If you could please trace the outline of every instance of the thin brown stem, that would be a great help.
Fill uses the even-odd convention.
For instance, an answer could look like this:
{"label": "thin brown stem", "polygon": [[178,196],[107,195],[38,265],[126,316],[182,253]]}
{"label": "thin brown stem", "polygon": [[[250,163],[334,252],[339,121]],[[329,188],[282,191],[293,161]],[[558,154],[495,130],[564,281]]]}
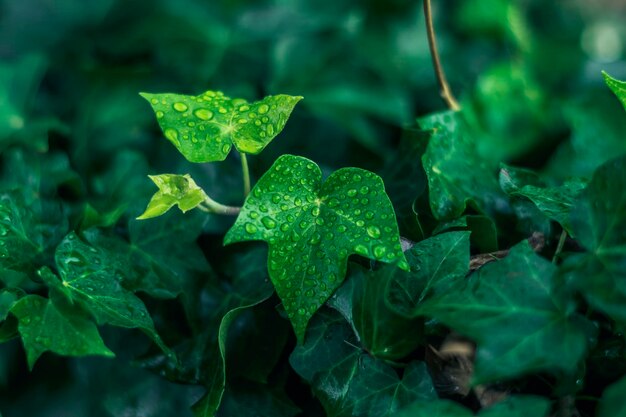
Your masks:
{"label": "thin brown stem", "polygon": [[438,51],[432,17],[431,2],[430,0],[424,0],[424,11],[428,38],[431,55],[434,68],[440,88],[440,95],[450,110],[456,111],[460,110],[460,106],[457,101],[452,92],[445,76],[441,63]]}

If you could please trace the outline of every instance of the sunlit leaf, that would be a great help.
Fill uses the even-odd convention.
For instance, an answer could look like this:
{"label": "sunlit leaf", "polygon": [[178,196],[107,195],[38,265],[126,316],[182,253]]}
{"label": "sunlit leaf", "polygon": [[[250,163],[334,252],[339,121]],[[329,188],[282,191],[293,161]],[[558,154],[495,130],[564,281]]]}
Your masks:
{"label": "sunlit leaf", "polygon": [[373,173],[357,168],[344,168],[335,172],[322,184],[322,175],[318,166],[306,158],[286,155],[279,158],[269,170],[259,181],[247,198],[234,226],[230,229],[225,238],[225,244],[250,240],[266,240],[269,244],[268,264],[270,277],[292,323],[299,341],[303,340],[308,321],[319,308],[341,284],[346,273],[348,257],[354,253],[383,262],[395,264],[404,269],[409,268],[401,249],[395,215],[381,179]]}
{"label": "sunlit leaf", "polygon": [[190,96],[174,94],[155,94],[141,93],[142,97],[150,102],[166,138],[191,162],[207,162],[224,160],[233,146],[241,153],[258,154],[282,131],[294,107],[303,97],[283,95],[268,96],[258,102],[250,103],[243,99],[231,99],[220,92],[208,91],[198,96]]}
{"label": "sunlit leaf", "polygon": [[151,199],[145,211],[136,219],[146,219],[156,217],[162,215],[175,205],[179,207],[182,212],[186,212],[198,206],[206,200],[207,196],[203,190],[194,182],[190,175],[161,174],[159,175],[151,175],[148,177],[158,186],[159,190]]}

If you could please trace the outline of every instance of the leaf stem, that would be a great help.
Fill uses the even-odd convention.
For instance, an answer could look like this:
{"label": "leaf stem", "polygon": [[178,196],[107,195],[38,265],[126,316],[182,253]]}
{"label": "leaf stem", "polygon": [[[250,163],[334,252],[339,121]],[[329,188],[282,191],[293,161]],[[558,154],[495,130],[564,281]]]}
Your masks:
{"label": "leaf stem", "polygon": [[250,181],[250,177],[248,164],[247,159],[245,153],[240,153],[242,169],[243,178],[244,194],[244,199],[250,192],[251,186]]}
{"label": "leaf stem", "polygon": [[567,237],[568,235],[566,231],[567,230],[562,230],[554,255],[552,259],[552,264],[556,264],[558,257],[562,251]]}
{"label": "leaf stem", "polygon": [[460,110],[460,106],[457,101],[452,92],[446,78],[441,64],[437,46],[433,22],[431,6],[431,0],[424,0],[424,11],[428,38],[432,61],[439,85],[440,89],[440,94],[442,98],[446,103],[449,109],[456,111]]}
{"label": "leaf stem", "polygon": [[204,201],[198,208],[205,212],[223,215],[238,215],[241,210],[241,207],[230,206],[224,205],[219,203],[207,196]]}

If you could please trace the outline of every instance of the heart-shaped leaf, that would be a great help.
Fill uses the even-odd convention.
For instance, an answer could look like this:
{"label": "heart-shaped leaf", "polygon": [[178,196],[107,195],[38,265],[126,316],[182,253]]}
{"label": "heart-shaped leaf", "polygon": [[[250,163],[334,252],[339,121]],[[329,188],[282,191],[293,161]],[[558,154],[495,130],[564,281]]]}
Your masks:
{"label": "heart-shaped leaf", "polygon": [[207,196],[203,190],[197,185],[190,175],[161,174],[159,175],[149,175],[149,177],[157,186],[159,190],[151,199],[145,211],[136,219],[146,219],[156,217],[162,215],[176,204],[182,212],[186,212],[196,207],[206,200]]}
{"label": "heart-shaped leaf", "polygon": [[395,214],[380,177],[366,170],[355,168],[344,168],[334,172],[322,185],[322,173],[316,164],[305,158],[289,155],[281,156],[256,185],[246,200],[237,221],[225,236],[225,244],[251,240],[263,240],[269,243],[269,274],[294,328],[299,341],[303,341],[306,326],[311,317],[340,285],[346,273],[348,257],[353,253],[383,262],[395,264],[404,269],[409,268],[401,248]]}
{"label": "heart-shaped leaf", "polygon": [[232,99],[217,91],[207,91],[198,96],[171,94],[157,94],[141,93],[140,95],[150,102],[165,136],[183,155],[188,161],[200,163],[225,160],[233,145],[240,152],[251,154],[258,154],[282,131],[294,107],[303,97],[284,95],[268,96],[258,102],[250,103],[243,99]]}

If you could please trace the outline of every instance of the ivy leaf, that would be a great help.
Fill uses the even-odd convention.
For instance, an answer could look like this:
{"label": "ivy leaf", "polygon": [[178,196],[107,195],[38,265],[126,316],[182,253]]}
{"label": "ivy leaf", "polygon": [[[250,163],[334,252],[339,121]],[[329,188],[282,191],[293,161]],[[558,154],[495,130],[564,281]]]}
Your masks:
{"label": "ivy leaf", "polygon": [[42,353],[49,351],[62,355],[73,356],[100,355],[110,357],[115,356],[104,344],[95,325],[90,321],[78,314],[71,311],[62,311],[45,298],[35,295],[28,295],[16,302],[11,309],[11,313],[17,317],[19,323],[18,328],[24,344],[30,369],[32,369],[35,363]]}
{"label": "ivy leaf", "polygon": [[418,124],[422,129],[431,131],[431,137],[422,159],[428,180],[430,205],[435,218],[439,220],[449,220],[460,216],[465,209],[467,204],[471,202],[480,210],[487,211],[499,200],[503,199],[495,178],[495,173],[497,169],[497,162],[483,157],[478,153],[478,144],[461,112],[448,111],[430,115],[418,120]]}
{"label": "ivy leaf", "polygon": [[617,80],[618,79],[613,78],[605,72],[603,72],[604,79],[608,87],[610,88],[620,101],[626,110],[626,82]]}
{"label": "ivy leaf", "polygon": [[626,392],[626,377],[623,378],[606,388],[602,396],[597,413],[598,417],[626,417],[626,401],[624,398],[624,392]]}
{"label": "ivy leaf", "polygon": [[[527,395],[517,395],[508,397],[502,401],[481,410],[477,415],[479,417],[524,417],[528,416],[539,417],[545,417],[549,415],[550,409],[550,402],[547,398]],[[474,413],[470,410],[453,401],[447,400],[437,400],[433,401],[417,401],[397,413],[392,417],[473,417]]]}
{"label": "ivy leaf", "polygon": [[329,306],[341,312],[357,333],[360,342],[369,353],[377,358],[393,360],[401,359],[416,349],[423,337],[423,319],[403,317],[385,304],[385,298],[381,296],[390,281],[396,278],[396,275],[403,275],[408,273],[392,265],[386,265],[376,270],[368,270],[358,265],[351,265],[349,278],[330,300]]}
{"label": "ivy leaf", "polygon": [[125,267],[124,263],[119,264],[119,260],[111,257],[104,251],[81,241],[76,234],[71,232],[58,247],[55,255],[55,259],[61,281],[53,274],[46,274],[41,277],[51,286],[59,290],[72,302],[77,302],[86,308],[94,317],[98,324],[109,324],[115,326],[127,328],[138,328],[148,335],[164,352],[169,353],[169,349],[164,344],[155,329],[151,318],[143,302],[135,295],[121,285],[125,276],[119,271]]}
{"label": "ivy leaf", "polygon": [[402,251],[395,215],[381,179],[371,172],[356,168],[344,168],[335,172],[322,184],[322,175],[318,166],[307,158],[285,155],[280,157],[256,185],[246,200],[237,221],[227,234],[224,241],[225,245],[237,242],[251,240],[266,240],[269,244],[269,274],[295,330],[298,340],[302,343],[308,321],[319,308],[341,284],[346,273],[348,257],[354,253],[383,262],[397,264],[400,268],[409,269]]}
{"label": "ivy leaf", "polygon": [[294,107],[303,97],[283,95],[268,96],[258,102],[250,103],[243,99],[231,99],[221,92],[208,91],[198,96],[192,96],[173,94],[157,94],[141,93],[141,96],[150,102],[166,138],[191,162],[208,162],[225,160],[233,145],[240,153],[258,154],[282,131]]}
{"label": "ivy leaf", "polygon": [[417,243],[405,253],[411,269],[409,272],[397,271],[388,282],[384,292],[384,297],[387,304],[392,310],[405,317],[415,317],[418,313],[421,303],[426,299],[441,295],[454,286],[463,284],[462,279],[469,273],[470,236],[469,232],[450,232],[434,236]]}
{"label": "ivy leaf", "polygon": [[[589,253],[573,260],[569,264],[573,268],[571,272],[574,283],[591,305],[607,314],[626,327],[626,275],[623,266],[626,261],[626,238],[623,232],[626,228],[626,198],[624,198],[624,187],[626,187],[626,157],[622,156],[606,163],[597,170],[588,186],[577,201],[571,215],[572,228],[580,243]],[[577,259],[579,263],[573,266]]]}
{"label": "ivy leaf", "polygon": [[587,185],[587,181],[579,178],[573,178],[565,181],[561,186],[551,187],[546,186],[536,174],[528,170],[503,165],[500,172],[500,183],[503,190],[508,194],[514,196],[520,196],[529,199],[545,215],[549,218],[557,222],[572,236],[574,236],[569,219],[572,208],[576,199]]}
{"label": "ivy leaf", "polygon": [[589,322],[576,314],[572,314],[560,299],[553,295],[555,265],[535,254],[528,243],[524,241],[511,249],[507,257],[500,261],[490,263],[481,268],[468,279],[465,285],[458,283],[443,293],[428,299],[418,309],[419,313],[436,319],[478,343],[473,381],[476,384],[514,377],[538,371],[556,372],[561,371],[573,373],[586,351],[588,343],[588,334],[592,333]]}
{"label": "ivy leaf", "polygon": [[350,327],[336,311],[328,312],[324,311],[314,317],[304,344],[297,346],[290,357],[290,362],[295,371],[311,385],[316,395],[322,403],[329,417],[346,417],[356,415],[366,417],[386,417],[417,400],[435,400],[436,394],[425,364],[413,361],[405,368],[403,377],[399,378],[395,370],[381,361],[372,357],[359,347],[359,343]]}
{"label": "ivy leaf", "polygon": [[149,178],[158,186],[159,190],[151,199],[145,211],[137,219],[141,220],[156,217],[162,215],[176,204],[183,213],[195,208],[205,201],[207,197],[205,193],[195,182],[190,175],[161,174],[159,175],[149,175]]}
{"label": "ivy leaf", "polygon": [[[221,408],[219,409],[218,417],[238,417],[245,416],[268,417],[293,417],[300,414],[300,410],[287,396],[284,392],[267,386],[262,384],[241,384],[230,389],[226,390]],[[196,415],[196,417],[204,417],[201,415]]]}

